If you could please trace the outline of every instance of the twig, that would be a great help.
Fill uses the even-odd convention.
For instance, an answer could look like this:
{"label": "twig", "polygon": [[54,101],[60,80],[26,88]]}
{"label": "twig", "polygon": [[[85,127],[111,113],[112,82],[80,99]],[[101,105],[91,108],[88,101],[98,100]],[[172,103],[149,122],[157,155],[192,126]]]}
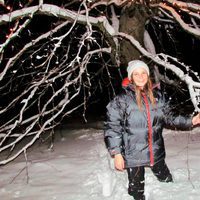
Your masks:
{"label": "twig", "polygon": [[187,135],[187,148],[186,146],[187,152],[187,163],[186,161],[187,166],[188,178],[188,180],[192,186],[193,189],[195,189],[195,187],[191,179],[191,173],[189,163],[189,145],[190,131]]}
{"label": "twig", "polygon": [[26,165],[25,167],[26,171],[27,183],[28,185],[29,179],[28,166],[28,161],[27,157],[26,148],[24,151],[25,161],[26,159]]}

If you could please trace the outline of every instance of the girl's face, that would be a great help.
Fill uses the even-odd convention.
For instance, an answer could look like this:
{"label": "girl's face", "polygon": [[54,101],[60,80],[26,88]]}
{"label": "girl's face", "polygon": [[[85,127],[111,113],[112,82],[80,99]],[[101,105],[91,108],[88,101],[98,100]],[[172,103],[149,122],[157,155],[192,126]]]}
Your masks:
{"label": "girl's face", "polygon": [[138,68],[134,70],[132,74],[132,79],[136,85],[137,86],[141,89],[143,89],[146,84],[148,80],[148,76],[147,71],[143,68]]}

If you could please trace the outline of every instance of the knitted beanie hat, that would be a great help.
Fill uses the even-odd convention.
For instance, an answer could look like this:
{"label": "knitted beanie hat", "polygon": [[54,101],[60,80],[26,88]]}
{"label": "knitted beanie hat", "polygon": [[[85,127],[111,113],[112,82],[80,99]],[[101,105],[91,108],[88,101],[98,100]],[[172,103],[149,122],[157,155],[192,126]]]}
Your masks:
{"label": "knitted beanie hat", "polygon": [[134,61],[130,61],[128,64],[127,70],[128,74],[129,81],[130,79],[131,81],[131,76],[134,70],[140,68],[142,68],[146,70],[149,77],[150,71],[149,73],[149,68],[146,63],[142,62],[144,61],[136,60],[132,60]]}

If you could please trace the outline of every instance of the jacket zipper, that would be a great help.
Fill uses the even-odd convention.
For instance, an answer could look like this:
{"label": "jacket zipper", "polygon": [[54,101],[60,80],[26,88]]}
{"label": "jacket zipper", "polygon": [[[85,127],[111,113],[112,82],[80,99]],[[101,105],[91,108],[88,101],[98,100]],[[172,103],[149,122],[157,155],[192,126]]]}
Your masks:
{"label": "jacket zipper", "polygon": [[151,123],[150,109],[147,97],[145,94],[143,94],[144,100],[146,107],[147,116],[148,128],[148,140],[150,155],[150,166],[153,166],[154,165],[154,161],[153,148],[152,142],[153,138],[152,135],[153,133]]}

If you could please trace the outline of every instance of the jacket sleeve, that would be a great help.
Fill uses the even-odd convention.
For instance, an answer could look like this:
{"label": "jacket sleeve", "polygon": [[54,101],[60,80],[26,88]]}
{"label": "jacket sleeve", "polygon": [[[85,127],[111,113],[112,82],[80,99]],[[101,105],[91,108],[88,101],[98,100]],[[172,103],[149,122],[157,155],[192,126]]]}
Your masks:
{"label": "jacket sleeve", "polygon": [[122,152],[123,137],[122,136],[124,130],[123,127],[123,114],[125,107],[124,109],[124,104],[121,100],[119,96],[118,95],[115,99],[110,102],[107,106],[107,119],[105,123],[104,137],[106,146],[108,149],[111,155],[112,156],[116,154],[118,154]]}
{"label": "jacket sleeve", "polygon": [[164,121],[167,126],[169,126],[173,128],[182,129],[188,129],[192,127],[192,117],[190,116],[186,116],[178,113],[178,111],[176,112],[171,109],[171,106],[169,101],[163,100],[165,101],[164,104],[165,105],[164,108]]}

